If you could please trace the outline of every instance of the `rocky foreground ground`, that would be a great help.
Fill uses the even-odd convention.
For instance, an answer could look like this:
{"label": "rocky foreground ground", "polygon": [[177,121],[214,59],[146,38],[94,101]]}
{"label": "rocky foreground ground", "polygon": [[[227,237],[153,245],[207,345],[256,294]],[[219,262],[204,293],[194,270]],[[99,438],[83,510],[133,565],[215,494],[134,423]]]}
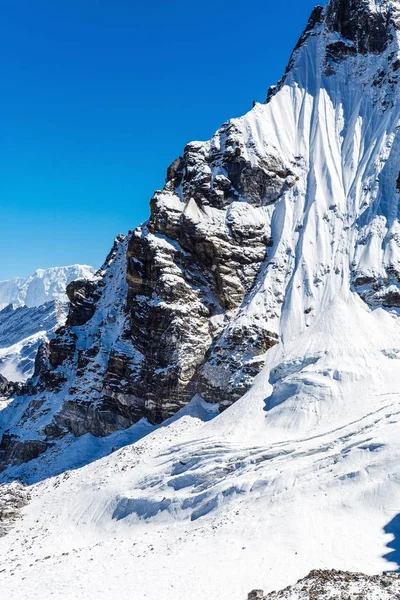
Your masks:
{"label": "rocky foreground ground", "polygon": [[400,574],[393,572],[370,576],[358,573],[332,570],[313,570],[304,578],[300,580],[294,585],[277,592],[273,591],[265,596],[263,590],[253,590],[248,596],[248,600],[400,600]]}
{"label": "rocky foreground ground", "polygon": [[14,482],[10,484],[0,486],[0,537],[6,535],[14,524],[20,517],[20,510],[30,501],[30,495],[27,487],[18,482]]}

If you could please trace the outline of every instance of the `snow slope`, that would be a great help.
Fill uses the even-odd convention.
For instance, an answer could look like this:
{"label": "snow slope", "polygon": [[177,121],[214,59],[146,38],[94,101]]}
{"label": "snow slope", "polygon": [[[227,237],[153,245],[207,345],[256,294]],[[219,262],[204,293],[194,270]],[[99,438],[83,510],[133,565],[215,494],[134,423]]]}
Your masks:
{"label": "snow slope", "polygon": [[[312,568],[332,568],[375,573],[399,567],[400,446],[399,367],[396,351],[400,346],[400,330],[396,319],[382,310],[372,312],[359,301],[335,302],[329,311],[296,340],[272,352],[268,364],[250,393],[217,418],[207,422],[193,416],[186,414],[140,440],[91,464],[91,459],[118,447],[118,434],[97,441],[88,434],[77,441],[70,439],[47,453],[40,466],[35,461],[13,468],[7,475],[22,478],[29,483],[46,478],[30,488],[33,499],[23,511],[23,519],[0,544],[0,553],[13,548],[4,562],[3,584],[10,598],[41,598],[46,590],[56,590],[59,598],[125,598],[135,589],[133,597],[155,600],[161,596],[182,600],[188,597],[203,599],[240,600],[255,586],[268,592],[295,582]],[[135,425],[122,443],[136,438]],[[82,469],[63,471],[86,462],[90,463]],[[149,432],[142,424],[138,436]],[[46,479],[53,471],[62,474]]]}
{"label": "snow slope", "polygon": [[[264,367],[247,393],[220,415],[197,395],[187,407],[161,426],[151,426],[145,421],[101,439],[87,433],[76,438],[71,433],[53,442],[37,460],[12,465],[2,474],[5,482],[17,479],[28,484],[31,498],[11,532],[0,541],[2,588],[9,598],[132,598],[139,600],[244,600],[249,590],[257,587],[267,593],[294,583],[312,569],[338,569],[372,574],[400,568],[400,392],[399,251],[400,88],[396,78],[400,57],[398,19],[400,2],[351,0],[354,31],[349,29],[344,1],[332,0],[319,19],[315,20],[293,55],[288,72],[265,105],[258,104],[246,116],[231,121],[252,165],[271,153],[292,167],[296,180],[262,213],[274,244],[252,288],[235,312],[233,326],[243,330],[257,322],[278,336],[280,342],[266,352]],[[63,396],[44,391],[33,399],[17,399],[0,414],[0,426],[19,434],[21,439],[37,439],[62,404]],[[190,213],[190,218],[218,221],[214,207],[201,211],[177,198],[173,205]],[[385,45],[376,46],[375,27],[357,27],[367,13],[367,23],[382,23],[388,33]],[[103,334],[110,338],[121,315],[115,310]],[[221,131],[208,144],[225,150]],[[41,400],[46,412],[36,414],[31,404]]]}
{"label": "snow slope", "polygon": [[52,300],[66,300],[65,291],[67,285],[72,281],[76,279],[86,278],[90,279],[93,275],[95,271],[92,267],[84,265],[73,265],[64,267],[57,267],[46,269],[39,269],[26,278],[18,277],[10,280],[0,281],[0,310],[10,304],[18,306],[25,305],[29,307],[35,307]]}

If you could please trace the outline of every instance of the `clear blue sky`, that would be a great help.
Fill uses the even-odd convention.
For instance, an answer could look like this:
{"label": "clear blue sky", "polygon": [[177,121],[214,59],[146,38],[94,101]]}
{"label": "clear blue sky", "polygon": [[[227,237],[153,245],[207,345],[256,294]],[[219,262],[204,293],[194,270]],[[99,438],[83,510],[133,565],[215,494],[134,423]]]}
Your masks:
{"label": "clear blue sky", "polygon": [[279,79],[315,2],[311,0],[158,0],[137,2],[132,0],[1,0],[0,46],[2,86],[0,105],[2,123],[0,141],[0,279],[29,274],[34,269],[80,262],[100,266],[116,234],[132,229],[147,218],[149,201],[154,190],[162,187],[167,167],[189,141],[209,138],[225,120],[242,114],[251,108],[252,100],[264,100],[268,87]]}

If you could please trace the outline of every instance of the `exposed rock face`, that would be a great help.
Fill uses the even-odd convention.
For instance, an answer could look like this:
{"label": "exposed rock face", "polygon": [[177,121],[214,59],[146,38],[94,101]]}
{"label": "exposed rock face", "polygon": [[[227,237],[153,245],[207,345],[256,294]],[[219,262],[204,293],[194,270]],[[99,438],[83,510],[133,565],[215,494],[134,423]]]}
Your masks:
{"label": "exposed rock face", "polygon": [[4,376],[0,374],[0,398],[8,398],[19,393],[23,389],[23,385],[19,382],[11,382],[7,380]]}
{"label": "exposed rock face", "polygon": [[40,343],[36,354],[34,366],[33,379],[37,378],[44,373],[47,369],[47,365],[49,358],[49,342],[46,340],[42,340]]}
{"label": "exposed rock face", "polygon": [[278,592],[272,592],[266,595],[260,590],[253,590],[248,596],[248,600],[309,600],[313,599],[324,600],[355,600],[359,598],[378,598],[382,600],[394,600],[399,597],[400,589],[400,575],[395,573],[388,573],[380,575],[369,576],[358,573],[330,570],[315,570],[310,572],[308,576],[300,580],[296,584]]}
{"label": "exposed rock face", "polygon": [[36,458],[41,454],[46,451],[50,444],[40,440],[26,440],[20,441],[15,435],[4,433],[0,445],[0,470],[6,466],[18,465]]}
{"label": "exposed rock face", "polygon": [[[400,244],[399,224],[396,220],[388,219],[385,213],[374,217],[370,222],[359,229],[359,246],[354,260],[352,278],[354,287],[365,302],[372,306],[382,306],[388,308],[400,308],[400,263],[398,257],[398,251]],[[372,247],[381,246],[383,253],[383,261],[372,264],[364,258],[370,253]],[[398,190],[393,190],[393,200],[398,202],[399,194]]]}
{"label": "exposed rock face", "polygon": [[248,594],[248,600],[264,600],[264,597],[263,590],[254,590]]}
{"label": "exposed rock face", "polygon": [[70,282],[66,289],[66,293],[69,300],[70,308],[67,320],[67,326],[72,327],[84,325],[93,315],[95,311],[95,303],[98,298],[98,294],[96,292],[98,285],[96,281],[81,279]]}
{"label": "exposed rock face", "polygon": [[378,54],[384,52],[391,37],[391,17],[392,13],[391,8],[388,3],[382,2],[379,4],[383,5],[381,10],[371,10],[371,4],[369,0],[332,0],[327,7],[327,24],[330,30],[338,33],[354,45],[355,52],[363,54],[371,53]]}
{"label": "exposed rock face", "polygon": [[325,9],[321,6],[316,6],[313,10],[307,25],[294,50],[284,76],[277,86],[273,86],[268,93],[268,100],[283,87],[287,75],[292,69],[299,51],[311,36],[319,36],[323,26],[324,30],[325,42],[323,49],[324,65],[325,74],[329,76],[336,73],[338,64],[349,58],[370,54],[381,55],[388,54],[384,63],[384,68],[377,71],[372,86],[379,86],[385,83],[393,86],[398,83],[398,71],[400,67],[400,63],[397,56],[390,52],[390,46],[400,25],[400,6],[385,0],[380,0],[372,5],[370,0],[331,0]]}
{"label": "exposed rock face", "polygon": [[[251,368],[252,375],[246,383],[234,381],[233,377],[238,367],[238,361],[231,356],[241,343],[242,348],[252,346],[250,361],[256,356],[263,353],[277,341],[276,334],[264,332],[259,336],[249,329],[227,331],[226,327],[252,287],[272,243],[268,222],[268,205],[274,204],[285,190],[294,185],[297,176],[273,153],[252,164],[240,130],[232,123],[224,126],[208,144],[193,143],[187,146],[183,157],[171,165],[165,189],[155,194],[151,203],[151,217],[145,227],[134,232],[128,244],[128,303],[130,318],[130,328],[136,349],[143,357],[144,368],[137,371],[132,391],[137,398],[143,398],[147,416],[156,423],[170,416],[189,401],[200,390],[207,401],[230,403],[242,394],[258,370],[253,360]],[[217,386],[208,375],[212,364],[223,364],[224,380]]]}
{"label": "exposed rock face", "polygon": [[0,537],[6,535],[20,517],[20,510],[29,503],[30,497],[27,487],[17,482],[12,482],[14,483],[0,485]]}

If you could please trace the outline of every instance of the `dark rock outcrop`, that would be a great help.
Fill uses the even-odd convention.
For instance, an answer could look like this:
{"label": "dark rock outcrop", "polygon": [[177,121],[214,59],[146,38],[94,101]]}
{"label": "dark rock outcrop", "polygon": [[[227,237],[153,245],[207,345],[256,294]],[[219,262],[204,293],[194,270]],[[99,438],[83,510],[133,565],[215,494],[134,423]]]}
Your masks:
{"label": "dark rock outcrop", "polygon": [[70,303],[70,307],[67,319],[67,326],[72,327],[84,325],[94,314],[96,307],[96,301],[99,297],[96,293],[98,285],[96,281],[82,279],[71,282],[66,289],[66,293]]}
{"label": "dark rock outcrop", "polygon": [[35,359],[34,367],[33,380],[40,376],[44,376],[47,371],[47,364],[49,360],[50,353],[49,348],[49,342],[46,340],[41,340]]}
{"label": "dark rock outcrop", "polygon": [[391,11],[388,5],[385,10],[375,11],[371,10],[369,0],[331,0],[327,8],[326,20],[329,29],[340,34],[344,38],[354,44],[355,53],[366,54],[368,53],[377,54],[384,52],[391,37]]}
{"label": "dark rock outcrop", "polygon": [[0,374],[0,397],[7,398],[11,397],[18,394],[22,393],[25,385],[20,382],[11,382],[7,380],[4,376]]}
{"label": "dark rock outcrop", "polygon": [[[128,397],[128,404],[154,422],[160,422],[182,408],[199,390],[207,401],[228,404],[241,396],[262,366],[262,361],[253,361],[253,356],[261,354],[277,341],[276,336],[272,334],[258,344],[253,332],[241,331],[241,343],[250,355],[247,380],[230,379],[231,374],[237,372],[240,349],[234,361],[231,354],[238,345],[234,335],[226,336],[218,342],[223,325],[228,323],[252,286],[272,242],[264,220],[257,216],[257,210],[277,201],[281,194],[295,183],[296,175],[274,155],[254,166],[245,158],[246,150],[241,144],[242,135],[232,122],[223,127],[211,144],[192,143],[187,146],[183,157],[174,162],[168,170],[168,177],[164,190],[155,194],[151,202],[151,216],[144,228],[140,228],[131,234],[127,249],[127,306],[129,325],[123,336],[135,347],[135,361],[130,360],[115,351],[110,357],[105,383],[105,405],[110,408],[117,405],[119,413],[126,417],[128,411],[124,399]],[[208,363],[217,362],[225,372],[225,382],[222,387],[208,381]],[[126,381],[123,390],[116,382]]]}
{"label": "dark rock outcrop", "polygon": [[34,459],[47,450],[49,444],[40,440],[21,440],[15,435],[8,432],[5,432],[2,437],[0,445],[0,471],[6,466],[14,466]]}
{"label": "dark rock outcrop", "polygon": [[0,485],[0,537],[5,536],[17,522],[21,515],[21,509],[29,503],[30,499],[30,495],[27,487],[18,482],[12,482],[14,483]]}
{"label": "dark rock outcrop", "polygon": [[372,307],[381,306],[388,308],[400,308],[400,272],[392,266],[388,266],[386,270],[385,276],[365,276],[361,275],[356,271],[353,275],[353,282],[354,288],[364,301]]}
{"label": "dark rock outcrop", "polygon": [[383,600],[394,600],[399,597],[400,589],[400,575],[396,573],[386,573],[371,576],[360,573],[332,570],[313,570],[304,578],[300,580],[294,585],[279,591],[274,591],[264,595],[263,590],[254,590],[248,594],[248,600],[330,600],[379,598]]}

